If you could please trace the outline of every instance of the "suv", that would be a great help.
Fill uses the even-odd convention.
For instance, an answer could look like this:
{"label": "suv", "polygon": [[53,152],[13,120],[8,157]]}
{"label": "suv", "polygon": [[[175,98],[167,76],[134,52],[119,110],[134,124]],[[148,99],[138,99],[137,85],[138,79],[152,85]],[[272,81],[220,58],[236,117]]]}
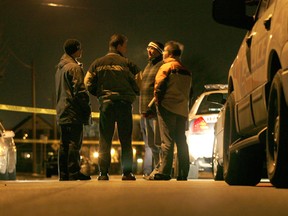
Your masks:
{"label": "suv", "polygon": [[218,114],[221,109],[226,101],[227,93],[227,85],[221,84],[210,84],[204,86],[205,90],[197,99],[193,105],[189,113],[189,126],[188,131],[186,131],[187,142],[189,149],[190,158],[190,162],[197,166],[197,171],[211,171],[212,167],[212,153],[214,137],[214,124],[216,123]]}
{"label": "suv", "polygon": [[224,116],[223,164],[224,180],[230,185],[255,185],[259,183],[264,174],[263,170],[267,171],[268,177],[271,183],[276,187],[288,187],[288,83],[288,0],[261,0],[257,1],[258,5],[254,16],[247,15],[248,8],[247,4],[252,4],[256,2],[255,0],[239,0],[235,1],[227,0],[214,0],[213,5],[213,16],[216,21],[223,24],[241,28],[246,28],[248,31],[241,45],[237,55],[229,71],[228,78],[228,96]]}

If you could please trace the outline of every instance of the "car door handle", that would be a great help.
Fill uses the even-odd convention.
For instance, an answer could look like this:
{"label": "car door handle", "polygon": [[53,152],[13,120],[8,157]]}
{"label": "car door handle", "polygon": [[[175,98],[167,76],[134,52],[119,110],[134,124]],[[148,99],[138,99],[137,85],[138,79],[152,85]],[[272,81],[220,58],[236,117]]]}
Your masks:
{"label": "car door handle", "polygon": [[271,23],[272,17],[271,15],[266,19],[264,21],[264,25],[266,30],[269,31],[271,27]]}

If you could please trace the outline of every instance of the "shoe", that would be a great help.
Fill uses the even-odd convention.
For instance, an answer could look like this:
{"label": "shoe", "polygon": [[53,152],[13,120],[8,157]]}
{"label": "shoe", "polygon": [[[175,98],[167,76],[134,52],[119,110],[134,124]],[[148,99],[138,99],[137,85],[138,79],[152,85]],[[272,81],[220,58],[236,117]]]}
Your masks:
{"label": "shoe", "polygon": [[60,177],[60,181],[75,181],[80,180],[82,181],[85,180],[83,181],[87,180],[91,180],[91,177],[89,176],[84,175],[84,174],[80,172],[75,174],[74,175],[69,177],[69,179],[61,179]]}
{"label": "shoe", "polygon": [[79,172],[78,175],[77,179],[80,180],[91,180],[91,177],[89,176],[84,175],[83,173]]}
{"label": "shoe", "polygon": [[170,175],[168,175],[157,173],[156,175],[155,173],[153,180],[170,180],[171,179]]}
{"label": "shoe", "polygon": [[122,176],[122,180],[136,180],[136,177],[131,173],[127,173],[129,174],[123,174]]}
{"label": "shoe", "polygon": [[149,180],[150,175],[146,173],[147,174],[143,174],[143,179],[148,180]]}
{"label": "shoe", "polygon": [[187,177],[182,176],[178,176],[176,180],[179,181],[187,181]]}
{"label": "shoe", "polygon": [[109,176],[108,173],[100,173],[97,179],[98,179],[98,181],[106,180],[107,182],[109,180]]}
{"label": "shoe", "polygon": [[154,180],[154,175],[158,173],[159,173],[159,172],[158,168],[155,168],[149,175],[144,177],[144,176],[142,177],[146,180]]}

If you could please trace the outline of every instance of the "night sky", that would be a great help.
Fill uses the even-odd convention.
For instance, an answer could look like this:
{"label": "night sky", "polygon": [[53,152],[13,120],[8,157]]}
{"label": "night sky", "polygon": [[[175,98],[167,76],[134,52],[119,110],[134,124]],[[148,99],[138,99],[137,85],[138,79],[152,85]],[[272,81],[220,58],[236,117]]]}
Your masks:
{"label": "night sky", "polygon": [[[62,45],[67,38],[77,38],[82,42],[83,52],[82,61],[86,71],[93,60],[106,54],[108,49],[108,42],[111,35],[116,32],[125,34],[129,38],[127,57],[143,69],[147,62],[146,47],[150,40],[159,41],[164,43],[170,40],[175,40],[183,43],[185,47],[182,59],[184,65],[192,71],[195,93],[195,97],[200,93],[204,84],[209,83],[226,83],[227,76],[229,68],[237,52],[245,31],[230,27],[223,26],[213,21],[211,14],[212,0],[158,0],[154,1],[148,0],[56,0],[0,0],[1,12],[0,26],[1,30],[0,39],[5,45],[5,49],[1,49],[0,55],[9,55],[8,63],[5,64],[5,72],[0,81],[0,104],[6,104],[32,107],[31,78],[31,70],[25,66],[34,62],[36,74],[36,106],[43,108],[54,108],[54,93],[54,81],[55,67],[63,53]],[[12,128],[30,113],[20,113],[0,111],[0,118],[7,128]],[[63,7],[48,7],[49,2],[63,5]],[[97,112],[97,102],[93,99],[93,111]]]}

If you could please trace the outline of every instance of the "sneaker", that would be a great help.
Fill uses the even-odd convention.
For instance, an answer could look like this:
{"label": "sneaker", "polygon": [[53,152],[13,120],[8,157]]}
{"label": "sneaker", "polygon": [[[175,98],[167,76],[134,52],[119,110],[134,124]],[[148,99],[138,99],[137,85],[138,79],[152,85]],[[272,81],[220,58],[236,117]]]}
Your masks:
{"label": "sneaker", "polygon": [[143,179],[148,180],[149,180],[150,175],[146,173],[147,174],[143,174]]}
{"label": "sneaker", "polygon": [[122,176],[122,180],[136,180],[136,177],[131,173],[127,173],[129,174],[123,174]]}
{"label": "sneaker", "polygon": [[108,181],[106,180],[109,180],[109,175],[104,173],[102,174],[101,172],[97,179],[100,181],[104,180]]}

